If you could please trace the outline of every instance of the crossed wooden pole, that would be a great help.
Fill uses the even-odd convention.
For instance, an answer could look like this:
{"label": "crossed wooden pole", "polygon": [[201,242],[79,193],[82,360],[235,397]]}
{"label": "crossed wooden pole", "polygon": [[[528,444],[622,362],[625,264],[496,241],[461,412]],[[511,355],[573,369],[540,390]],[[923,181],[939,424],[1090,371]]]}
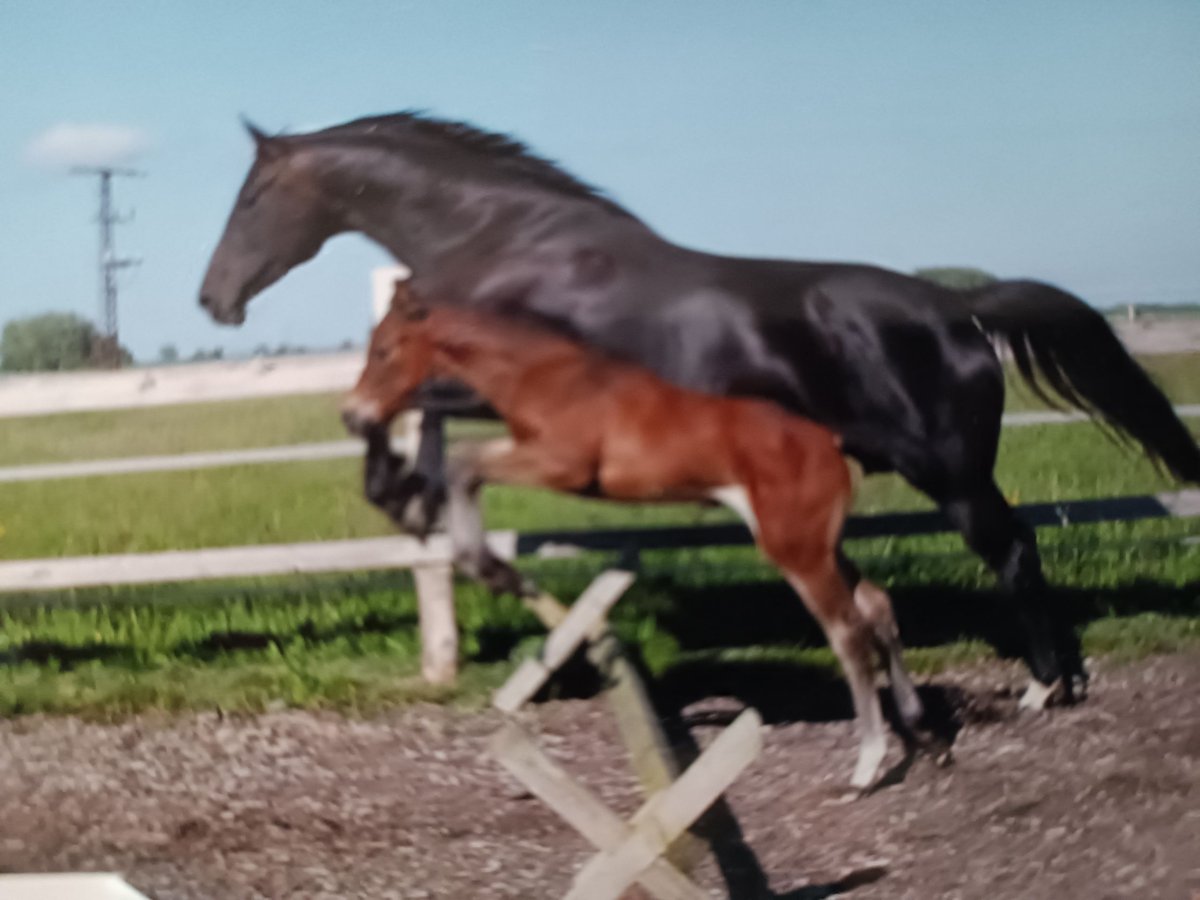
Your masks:
{"label": "crossed wooden pole", "polygon": [[551,631],[538,658],[526,660],[497,692],[492,705],[508,714],[517,711],[585,641],[589,642],[589,656],[611,682],[609,696],[631,758],[648,793],[648,798],[628,823],[604,805],[600,799],[541,751],[532,737],[514,722],[507,722],[492,739],[492,751],[507,771],[597,848],[597,852],[577,873],[566,900],[616,900],[635,881],[660,900],[708,900],[710,894],[699,887],[667,856],[670,849],[761,751],[761,718],[748,708],[681,774],[639,677],[607,626],[607,613],[634,581],[632,573],[610,569],[596,578],[569,610],[554,598],[543,594],[528,604]]}

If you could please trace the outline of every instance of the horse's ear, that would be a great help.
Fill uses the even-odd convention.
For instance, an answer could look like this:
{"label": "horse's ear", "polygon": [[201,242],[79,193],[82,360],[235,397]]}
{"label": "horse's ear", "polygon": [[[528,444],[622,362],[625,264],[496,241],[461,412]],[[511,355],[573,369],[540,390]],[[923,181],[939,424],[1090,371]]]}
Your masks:
{"label": "horse's ear", "polygon": [[407,321],[418,321],[427,317],[428,309],[412,289],[407,279],[397,279],[394,284],[394,289],[390,308]]}
{"label": "horse's ear", "polygon": [[243,126],[255,143],[258,158],[264,160],[276,159],[286,153],[286,144],[278,138],[270,136],[243,115],[241,119]]}

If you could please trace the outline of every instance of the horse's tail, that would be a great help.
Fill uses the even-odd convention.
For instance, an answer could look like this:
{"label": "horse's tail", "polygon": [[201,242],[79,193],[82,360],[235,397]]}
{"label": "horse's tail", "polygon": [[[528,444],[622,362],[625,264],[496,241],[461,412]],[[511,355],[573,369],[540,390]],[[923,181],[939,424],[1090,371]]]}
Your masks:
{"label": "horse's tail", "polygon": [[1057,405],[1047,394],[1046,387],[1063,400],[1140,443],[1151,458],[1161,462],[1178,480],[1200,483],[1200,449],[1166,397],[1124,347],[1102,315],[1079,298],[1049,285],[1030,281],[1003,281],[966,293],[967,306],[986,332],[1007,341],[1020,374],[1034,392],[1053,406]]}

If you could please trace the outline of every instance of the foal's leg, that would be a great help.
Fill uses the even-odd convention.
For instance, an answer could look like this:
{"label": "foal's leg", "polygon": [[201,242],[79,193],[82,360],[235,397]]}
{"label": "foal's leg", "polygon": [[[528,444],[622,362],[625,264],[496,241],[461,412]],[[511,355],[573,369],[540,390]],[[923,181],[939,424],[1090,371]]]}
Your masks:
{"label": "foal's leg", "polygon": [[405,461],[403,457],[392,451],[387,426],[370,429],[365,436],[367,448],[364,460],[364,494],[371,503],[387,511],[387,505],[396,495]]}
{"label": "foal's leg", "polygon": [[[739,487],[722,488],[712,496],[737,512],[746,520],[764,554],[775,563],[822,628],[850,686],[860,737],[859,757],[850,784],[857,789],[865,789],[873,783],[886,752],[886,730],[875,682],[875,643],[879,640],[872,622],[879,617],[876,600],[865,592],[863,606],[870,608],[870,615],[857,603],[854,590],[839,569],[839,557],[836,542],[845,514],[840,508],[843,498],[829,498],[839,506],[816,509],[827,521],[796,521],[793,485],[759,484],[752,493]],[[896,684],[911,686],[901,661],[895,664],[901,675]],[[921,715],[914,688],[912,699],[905,699],[911,713],[916,702],[916,718]]]}
{"label": "foal's leg", "polygon": [[420,416],[418,446],[409,488],[410,494],[404,499],[402,521],[405,529],[422,537],[433,531],[446,499],[446,492],[444,415],[439,412],[423,411]]}
{"label": "foal's leg", "polygon": [[481,463],[489,454],[502,454],[511,450],[511,441],[505,438],[498,441],[460,447],[447,465],[448,530],[453,550],[455,566],[466,576],[482,582],[494,593],[526,594],[529,589],[515,568],[495,556],[487,544],[480,495],[485,480],[481,471]]}
{"label": "foal's leg", "polygon": [[423,477],[415,472],[405,472],[405,457],[392,451],[389,434],[386,425],[370,430],[366,435],[367,447],[364,463],[364,494],[369,501],[383,512],[404,531],[423,537],[427,534],[421,519],[413,520],[412,514],[417,502],[413,499],[428,487]]}
{"label": "foal's leg", "polygon": [[852,787],[862,790],[873,784],[886,752],[886,728],[875,684],[873,646],[875,638],[871,627],[861,612],[849,587],[839,572],[832,555],[830,559],[813,568],[802,569],[783,566],[785,576],[822,627],[840,663],[850,687],[860,735],[859,757],[851,780]]}
{"label": "foal's leg", "polygon": [[449,508],[448,513],[450,536],[458,568],[469,576],[483,581],[496,593],[510,592],[523,596],[536,595],[536,588],[513,567],[493,554],[487,545],[479,494],[484,483],[499,483],[539,487],[568,491],[576,490],[591,482],[586,466],[574,461],[566,461],[545,453],[540,446],[532,444],[517,444],[509,437],[483,443],[460,446],[448,466]]}
{"label": "foal's leg", "polygon": [[910,733],[914,733],[924,710],[914,684],[903,662],[902,647],[890,597],[882,588],[863,578],[855,565],[839,551],[839,568],[852,590],[855,604],[872,629],[877,647],[887,664],[891,688],[901,720]]}

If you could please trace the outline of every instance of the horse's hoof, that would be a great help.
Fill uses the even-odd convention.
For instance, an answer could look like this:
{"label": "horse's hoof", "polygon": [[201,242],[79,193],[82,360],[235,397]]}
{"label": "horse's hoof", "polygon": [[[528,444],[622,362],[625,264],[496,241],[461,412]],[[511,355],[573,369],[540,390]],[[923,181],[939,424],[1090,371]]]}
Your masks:
{"label": "horse's hoof", "polygon": [[864,796],[872,791],[877,785],[882,755],[873,765],[866,765],[860,764],[856,769],[850,781],[850,787]]}
{"label": "horse's hoof", "polygon": [[1055,695],[1060,692],[1062,685],[1059,679],[1048,685],[1043,684],[1035,679],[1031,681],[1018,704],[1019,709],[1027,711],[1043,711]]}
{"label": "horse's hoof", "polygon": [[537,589],[533,582],[521,575],[519,571],[505,563],[494,559],[487,559],[479,567],[482,580],[487,588],[494,596],[511,595],[521,598],[537,595]]}

